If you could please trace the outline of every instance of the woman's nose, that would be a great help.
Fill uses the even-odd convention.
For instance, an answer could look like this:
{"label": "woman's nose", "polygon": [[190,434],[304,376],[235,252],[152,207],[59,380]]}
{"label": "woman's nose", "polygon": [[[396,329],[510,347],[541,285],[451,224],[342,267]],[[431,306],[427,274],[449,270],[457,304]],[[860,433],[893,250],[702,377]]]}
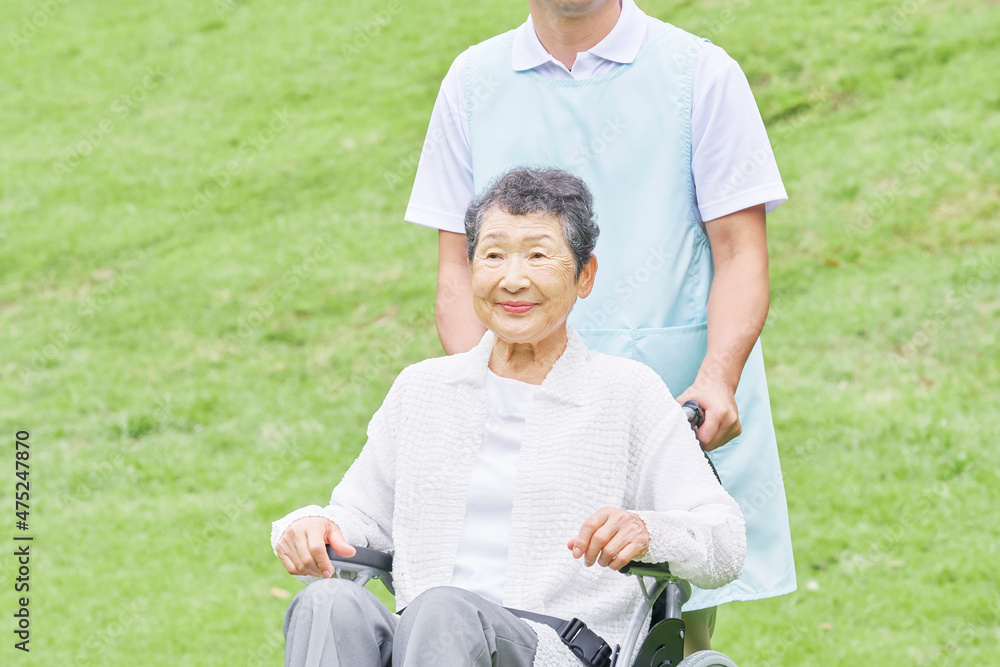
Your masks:
{"label": "woman's nose", "polygon": [[522,258],[515,256],[510,257],[505,264],[505,270],[500,283],[500,287],[510,292],[516,292],[528,287],[530,283],[527,273],[527,265]]}

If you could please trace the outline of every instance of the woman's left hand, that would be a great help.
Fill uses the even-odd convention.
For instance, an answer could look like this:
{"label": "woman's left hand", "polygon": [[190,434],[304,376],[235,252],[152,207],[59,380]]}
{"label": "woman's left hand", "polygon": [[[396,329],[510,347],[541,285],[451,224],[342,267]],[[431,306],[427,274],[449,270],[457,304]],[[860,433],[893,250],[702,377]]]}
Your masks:
{"label": "woman's left hand", "polygon": [[596,563],[616,571],[632,560],[642,557],[648,552],[649,535],[644,522],[636,515],[622,509],[608,506],[597,511],[583,523],[577,536],[569,540],[567,546],[572,552],[574,558],[584,558],[585,564],[589,567]]}

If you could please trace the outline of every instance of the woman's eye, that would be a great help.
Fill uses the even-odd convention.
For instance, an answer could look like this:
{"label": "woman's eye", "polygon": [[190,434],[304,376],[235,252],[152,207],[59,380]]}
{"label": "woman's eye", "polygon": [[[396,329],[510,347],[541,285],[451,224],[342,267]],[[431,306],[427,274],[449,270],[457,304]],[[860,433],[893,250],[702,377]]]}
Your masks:
{"label": "woman's eye", "polygon": [[497,253],[488,253],[486,256],[487,259],[499,259],[500,255]]}
{"label": "woman's eye", "polygon": [[531,258],[536,259],[544,258],[545,256],[543,253],[539,252],[534,252],[536,253],[532,253]]}

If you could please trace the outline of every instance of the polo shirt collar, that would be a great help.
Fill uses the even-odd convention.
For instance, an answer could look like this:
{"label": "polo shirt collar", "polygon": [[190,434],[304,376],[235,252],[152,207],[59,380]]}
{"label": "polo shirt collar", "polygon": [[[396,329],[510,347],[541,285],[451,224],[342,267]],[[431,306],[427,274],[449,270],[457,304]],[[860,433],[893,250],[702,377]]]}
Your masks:
{"label": "polo shirt collar", "polygon": [[[645,38],[646,25],[644,20],[645,16],[633,0],[622,0],[621,11],[617,22],[609,34],[587,52],[601,58],[623,64],[629,64],[633,62]],[[515,32],[513,46],[513,67],[517,72],[533,69],[552,59],[539,40],[535,31],[531,15]]]}

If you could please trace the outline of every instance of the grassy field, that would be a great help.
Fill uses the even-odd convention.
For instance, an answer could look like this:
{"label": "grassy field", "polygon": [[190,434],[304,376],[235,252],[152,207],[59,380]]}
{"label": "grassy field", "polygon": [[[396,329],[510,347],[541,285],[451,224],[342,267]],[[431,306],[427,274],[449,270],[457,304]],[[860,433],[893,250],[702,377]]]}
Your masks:
{"label": "grassy field", "polygon": [[[365,425],[401,367],[441,352],[432,321],[436,236],[401,220],[436,90],[453,57],[465,47],[523,21],[526,2],[264,2],[233,0],[120,3],[55,0],[2,3],[0,18],[0,433],[3,439],[0,569],[0,663],[7,665],[279,665],[282,613],[297,586],[269,551],[269,522],[298,506],[323,501],[363,443]],[[1000,384],[1000,165],[1000,5],[985,0],[645,2],[646,11],[720,43],[741,62],[753,86],[792,199],[769,218],[773,303],[763,340],[793,528],[800,591],[790,596],[721,609],[716,644],[744,665],[993,665],[1000,649],[998,388]],[[31,654],[14,650],[14,435],[21,428],[30,436]]]}

